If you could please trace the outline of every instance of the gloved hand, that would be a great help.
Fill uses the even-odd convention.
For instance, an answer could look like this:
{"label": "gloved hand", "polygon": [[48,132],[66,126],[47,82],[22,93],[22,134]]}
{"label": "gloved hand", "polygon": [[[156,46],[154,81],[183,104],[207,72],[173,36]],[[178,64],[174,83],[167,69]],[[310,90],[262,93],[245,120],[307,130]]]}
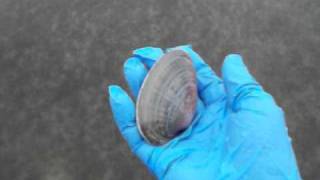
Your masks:
{"label": "gloved hand", "polygon": [[[242,179],[265,180],[288,179],[292,180],[301,179],[297,166],[294,153],[291,144],[291,140],[288,134],[284,119],[284,113],[277,105],[271,95],[264,91],[257,81],[251,76],[243,62],[240,55],[233,54],[226,56],[222,69],[222,80],[212,70],[190,46],[175,47],[184,51],[191,57],[196,74],[199,98],[193,123],[186,131],[163,146],[157,147],[147,144],[141,137],[137,129],[135,119],[135,105],[126,92],[118,86],[113,85],[109,86],[110,102],[115,120],[123,136],[127,141],[131,149],[159,179],[188,180],[225,179]],[[140,87],[149,68],[164,54],[160,48],[146,47],[134,51],[133,56],[128,59],[124,66],[124,75],[135,98],[138,93]]]}

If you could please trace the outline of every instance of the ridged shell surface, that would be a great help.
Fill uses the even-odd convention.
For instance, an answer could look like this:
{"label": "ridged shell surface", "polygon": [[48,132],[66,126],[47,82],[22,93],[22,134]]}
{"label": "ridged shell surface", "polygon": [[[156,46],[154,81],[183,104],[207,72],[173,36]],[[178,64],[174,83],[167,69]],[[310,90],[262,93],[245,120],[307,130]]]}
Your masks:
{"label": "ridged shell surface", "polygon": [[193,70],[192,62],[188,55],[184,52],[180,50],[175,50],[167,53],[156,62],[149,72],[143,83],[138,96],[136,112],[137,122],[138,128],[141,134],[148,143],[155,145],[160,145],[164,144],[179,134],[188,127],[192,121],[195,110],[197,95],[197,89],[194,68]]}

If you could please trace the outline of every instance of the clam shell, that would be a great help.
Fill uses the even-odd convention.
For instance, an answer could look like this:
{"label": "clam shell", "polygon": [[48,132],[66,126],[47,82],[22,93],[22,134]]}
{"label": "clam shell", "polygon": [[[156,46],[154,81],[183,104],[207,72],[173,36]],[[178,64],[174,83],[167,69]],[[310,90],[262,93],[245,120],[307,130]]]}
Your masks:
{"label": "clam shell", "polygon": [[136,112],[137,125],[140,133],[147,142],[154,145],[162,145],[178,135],[189,126],[193,118],[195,110],[197,95],[197,90],[195,72],[192,65],[192,61],[186,53],[180,50],[175,50],[167,53],[159,60],[154,65],[149,72],[143,83],[138,96]]}

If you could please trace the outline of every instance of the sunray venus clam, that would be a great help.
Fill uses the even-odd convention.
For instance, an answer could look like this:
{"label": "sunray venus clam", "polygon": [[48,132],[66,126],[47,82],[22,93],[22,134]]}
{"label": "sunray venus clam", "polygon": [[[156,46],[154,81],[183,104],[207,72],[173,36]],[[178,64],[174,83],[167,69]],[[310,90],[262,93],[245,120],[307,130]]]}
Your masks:
{"label": "sunray venus clam", "polygon": [[136,105],[136,111],[137,125],[140,133],[147,142],[154,145],[162,145],[178,135],[190,125],[194,116],[197,97],[197,90],[195,74],[190,57],[183,50],[173,50],[163,55],[153,66],[148,73],[143,83],[139,93]]}

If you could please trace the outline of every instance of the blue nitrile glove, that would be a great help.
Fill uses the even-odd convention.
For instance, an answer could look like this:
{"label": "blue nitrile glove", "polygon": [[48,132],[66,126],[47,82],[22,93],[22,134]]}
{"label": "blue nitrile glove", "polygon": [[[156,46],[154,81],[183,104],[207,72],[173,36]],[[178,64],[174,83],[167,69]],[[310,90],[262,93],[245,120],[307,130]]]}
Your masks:
{"label": "blue nitrile glove", "polygon": [[[127,141],[131,149],[159,179],[186,180],[231,179],[274,180],[280,179],[291,180],[301,179],[297,166],[294,153],[291,144],[291,140],[288,134],[284,119],[284,113],[277,105],[271,95],[264,91],[257,81],[251,76],[243,62],[240,55],[233,54],[226,57],[222,68],[222,81],[190,46],[181,46],[175,48],[184,50],[191,58],[196,71],[199,99],[197,105],[197,111],[192,124],[186,131],[163,146],[157,147],[147,144],[141,137],[137,129],[135,119],[135,105],[126,92],[118,86],[109,86],[110,102],[115,120],[122,134]],[[127,60],[124,66],[125,77],[134,96],[136,97],[144,78],[152,64],[164,54],[160,48],[146,47],[134,51],[133,56]]]}

